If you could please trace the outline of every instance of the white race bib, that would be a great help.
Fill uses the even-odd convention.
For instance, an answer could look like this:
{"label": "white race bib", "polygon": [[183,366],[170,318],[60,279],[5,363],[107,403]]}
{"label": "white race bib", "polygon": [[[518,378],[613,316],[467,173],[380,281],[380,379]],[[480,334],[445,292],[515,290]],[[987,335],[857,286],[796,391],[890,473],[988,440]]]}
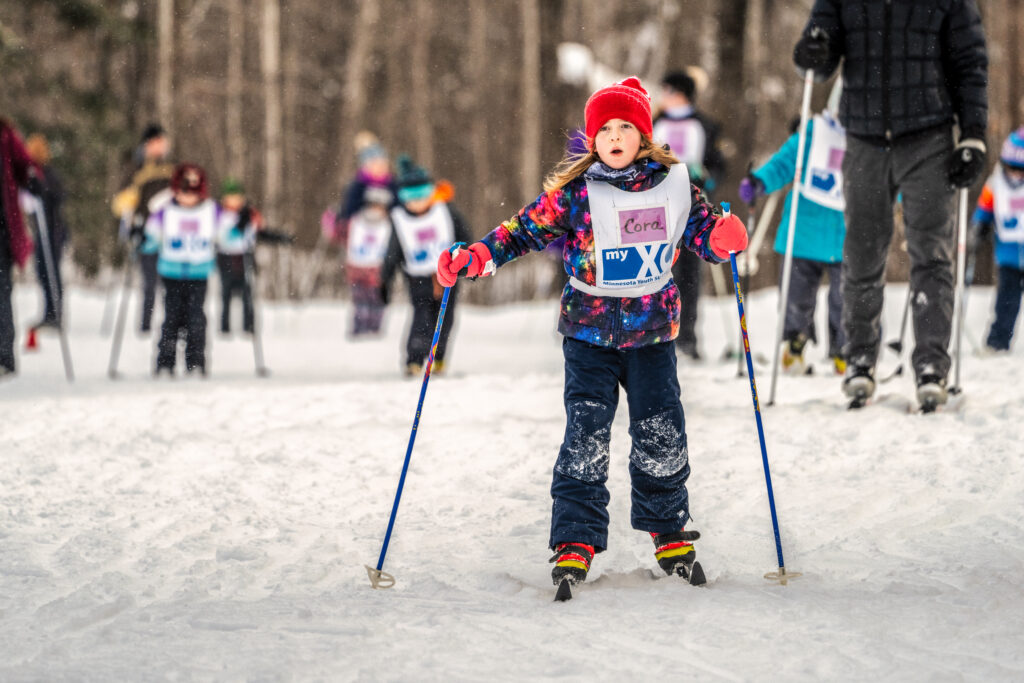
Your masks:
{"label": "white race bib", "polygon": [[1003,172],[998,168],[989,181],[990,186],[993,192],[995,221],[996,232],[999,240],[1005,243],[1024,243],[1024,184],[1013,189],[1006,180]]}
{"label": "white race bib", "polygon": [[444,202],[435,202],[427,212],[419,216],[413,216],[399,206],[392,209],[391,215],[393,224],[405,256],[405,269],[408,274],[415,277],[424,277],[434,275],[441,251],[451,246],[454,241],[454,224],[450,211]]}
{"label": "white race bib", "polygon": [[828,208],[841,211],[845,209],[845,200],[843,193],[842,161],[846,150],[846,135],[843,126],[829,116],[819,114],[814,116],[813,133],[807,167],[800,193],[809,200]]}
{"label": "white race bib", "polygon": [[671,269],[676,247],[684,232],[691,205],[689,176],[685,164],[672,165],[666,178],[659,185],[642,192],[627,192],[602,181],[587,181],[591,220],[594,236],[596,287],[573,278],[569,279],[576,289],[599,296],[638,297],[658,292],[671,278]]}
{"label": "white race bib", "polygon": [[653,138],[661,143],[667,143],[671,150],[680,161],[689,167],[702,168],[706,149],[706,133],[700,121],[695,118],[689,118],[678,120],[662,118],[655,125],[653,131]]}
{"label": "white race bib", "polygon": [[363,267],[379,267],[383,262],[386,254],[392,226],[385,215],[377,218],[369,218],[362,211],[350,218],[347,247],[347,263],[352,266]]}

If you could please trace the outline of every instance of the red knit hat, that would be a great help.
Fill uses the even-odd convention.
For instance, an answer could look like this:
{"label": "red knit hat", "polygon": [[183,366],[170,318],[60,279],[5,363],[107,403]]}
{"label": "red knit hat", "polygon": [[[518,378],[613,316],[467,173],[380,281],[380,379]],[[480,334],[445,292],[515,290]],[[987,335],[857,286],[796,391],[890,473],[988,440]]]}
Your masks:
{"label": "red knit hat", "polygon": [[594,92],[587,101],[585,107],[585,127],[589,146],[593,148],[593,140],[602,125],[611,119],[618,118],[632,123],[648,138],[652,137],[653,127],[651,113],[650,95],[643,87],[638,77],[632,76],[620,82]]}

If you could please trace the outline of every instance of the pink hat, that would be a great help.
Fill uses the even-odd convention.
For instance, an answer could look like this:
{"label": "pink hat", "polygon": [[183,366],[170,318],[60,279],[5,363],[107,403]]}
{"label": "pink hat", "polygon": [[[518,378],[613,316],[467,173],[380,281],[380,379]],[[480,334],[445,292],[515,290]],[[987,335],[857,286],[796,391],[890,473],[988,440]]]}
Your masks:
{"label": "pink hat", "polygon": [[648,138],[652,137],[653,126],[652,122],[650,96],[637,77],[632,76],[620,82],[594,92],[587,101],[585,107],[585,125],[588,144],[592,147],[594,138],[603,124],[614,118],[623,119],[635,125]]}

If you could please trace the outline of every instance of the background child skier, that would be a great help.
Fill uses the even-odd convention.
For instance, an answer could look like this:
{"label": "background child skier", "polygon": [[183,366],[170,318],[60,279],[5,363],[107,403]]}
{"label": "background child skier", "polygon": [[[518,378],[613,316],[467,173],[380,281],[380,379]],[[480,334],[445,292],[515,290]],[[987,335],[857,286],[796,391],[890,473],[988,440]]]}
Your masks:
{"label": "background child skier", "polygon": [[689,576],[695,554],[691,543],[700,534],[683,530],[689,515],[686,481],[690,471],[674,341],[680,327],[679,293],[670,271],[680,242],[706,260],[718,264],[747,245],[746,229],[737,217],[720,218],[691,182],[686,168],[668,151],[653,143],[650,97],[637,78],[633,77],[593,93],[584,111],[589,152],[583,157],[567,156],[545,181],[545,192],[476,244],[443,252],[438,263],[438,280],[450,287],[464,268],[468,277],[484,275],[565,235],[564,264],[571,278],[562,295],[559,332],[564,335],[566,430],[553,472],[550,546],[555,552],[552,579],[561,588],[585,580],[593,555],[607,548],[609,441],[620,384],[627,394],[632,442],[629,469],[632,482],[632,526],[651,535],[662,570]]}
{"label": "background child skier", "polygon": [[974,214],[972,231],[974,239],[994,227],[995,245],[994,255],[998,269],[998,278],[995,307],[995,317],[986,340],[986,346],[992,351],[1005,351],[1009,349],[1021,303],[1021,297],[1024,292],[1024,126],[1013,132],[1005,141],[1001,150],[999,164],[984,186]]}
{"label": "background child skier", "polygon": [[[716,186],[716,180],[725,174],[725,161],[718,144],[719,126],[702,112],[695,108],[697,89],[696,81],[685,71],[674,71],[665,74],[661,82],[661,110],[653,119],[653,139],[660,143],[667,143],[678,160],[686,166],[692,183],[710,197]],[[697,330],[702,274],[703,270],[700,258],[688,250],[681,250],[673,267],[673,277],[680,291],[680,331],[676,341],[679,351],[695,361],[700,359]]]}
{"label": "background child skier", "polygon": [[[818,291],[823,275],[827,272],[829,280],[828,311],[828,353],[838,374],[844,374],[846,365],[841,351],[845,342],[842,326],[841,268],[845,233],[843,183],[841,166],[845,148],[845,130],[827,109],[808,121],[801,184],[801,191],[793,241],[792,267],[788,300],[785,311],[783,334],[784,346],[782,363],[784,369],[802,374],[806,368],[802,352],[808,340],[818,343],[814,321]],[[742,180],[738,192],[742,201],[752,205],[758,197],[775,191],[792,182],[795,171],[800,131],[795,131],[769,160]],[[786,196],[774,246],[776,253],[785,254],[789,231],[792,190]]]}
{"label": "background child skier", "polygon": [[251,335],[254,330],[254,314],[252,294],[246,275],[245,255],[250,257],[255,247],[256,233],[262,221],[261,215],[248,204],[243,185],[235,179],[227,179],[222,183],[220,199],[221,211],[218,221],[218,239],[216,260],[221,283],[222,312],[220,326],[221,333],[230,333],[230,317],[231,303],[235,293],[240,294],[243,310],[243,331]]}
{"label": "background child skier", "polygon": [[[465,221],[459,212],[437,196],[435,183],[429,173],[405,155],[398,159],[397,196],[400,204],[392,209],[390,214],[393,228],[381,273],[381,297],[387,302],[389,284],[396,268],[401,264],[406,276],[413,313],[406,349],[405,372],[409,377],[420,374],[429,352],[443,291],[437,281],[437,264],[439,255],[452,243],[469,241],[470,234]],[[433,373],[443,372],[448,342],[454,320],[456,291],[452,290],[437,347],[433,367]]]}
{"label": "background child skier", "polygon": [[353,309],[352,336],[374,335],[380,332],[385,306],[381,293],[381,270],[391,237],[392,227],[389,212],[394,203],[394,195],[388,186],[368,186],[363,193],[363,207],[348,220],[345,272],[351,291]]}
{"label": "background child skier", "polygon": [[158,376],[165,371],[173,377],[179,336],[183,334],[186,342],[185,363],[187,372],[206,375],[205,349],[206,339],[206,317],[204,308],[208,277],[214,266],[218,222],[220,210],[216,202],[208,198],[207,179],[202,167],[191,164],[180,164],[175,168],[171,182],[173,200],[149,216],[145,228],[147,243],[156,245],[158,254],[157,269],[164,283],[165,297],[165,317],[161,332],[154,375]]}

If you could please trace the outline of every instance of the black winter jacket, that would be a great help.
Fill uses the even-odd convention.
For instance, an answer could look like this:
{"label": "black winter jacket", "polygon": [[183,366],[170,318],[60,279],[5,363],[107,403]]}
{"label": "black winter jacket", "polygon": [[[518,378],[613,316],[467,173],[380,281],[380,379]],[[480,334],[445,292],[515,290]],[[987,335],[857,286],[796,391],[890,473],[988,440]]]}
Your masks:
{"label": "black winter jacket", "polygon": [[983,28],[975,0],[816,0],[803,35],[807,36],[816,25],[827,33],[832,62],[816,75],[828,77],[843,59],[844,86],[840,107],[840,119],[849,134],[861,138],[880,141],[893,140],[958,120],[962,138],[984,138],[987,124],[987,55]]}

